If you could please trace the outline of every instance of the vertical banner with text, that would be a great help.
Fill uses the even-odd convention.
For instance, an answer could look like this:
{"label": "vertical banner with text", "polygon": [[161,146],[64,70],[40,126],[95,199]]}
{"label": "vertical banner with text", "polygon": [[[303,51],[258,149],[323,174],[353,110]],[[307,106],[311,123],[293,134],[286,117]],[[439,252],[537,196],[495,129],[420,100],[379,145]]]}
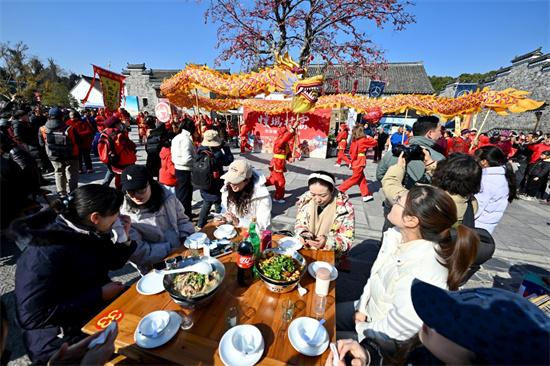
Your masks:
{"label": "vertical banner with text", "polygon": [[111,71],[92,65],[94,70],[94,74],[92,79],[92,83],[86,96],[81,103],[85,104],[92,89],[95,80],[95,76],[98,75],[103,95],[104,105],[109,112],[117,111],[121,104],[121,100],[124,96],[124,84],[125,76],[111,72]]}
{"label": "vertical banner with text", "polygon": [[[318,158],[325,158],[327,150],[329,126],[331,113],[331,109],[320,109],[308,113],[300,114],[298,118],[300,122],[296,139],[297,147],[300,151],[300,155]],[[244,107],[243,116],[251,135],[249,137],[255,149],[264,153],[272,153],[273,145],[277,137],[278,128],[285,125],[292,125],[296,120],[296,115],[292,113],[270,114],[252,111]]]}

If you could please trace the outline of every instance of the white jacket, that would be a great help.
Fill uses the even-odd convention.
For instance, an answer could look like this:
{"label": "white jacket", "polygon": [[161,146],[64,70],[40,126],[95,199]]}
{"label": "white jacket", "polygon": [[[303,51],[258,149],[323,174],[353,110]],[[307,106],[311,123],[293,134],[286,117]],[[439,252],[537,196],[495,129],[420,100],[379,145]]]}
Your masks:
{"label": "white jacket", "polygon": [[165,199],[159,211],[150,213],[149,209],[135,209],[129,206],[126,198],[120,210],[120,213],[131,217],[131,227],[128,236],[138,244],[136,250],[129,259],[132,264],[137,267],[141,274],[145,274],[152,268],[152,264],[163,260],[182,244],[183,240],[194,232],[193,224],[185,214],[183,206],[173,193],[163,187]]}
{"label": "white jacket", "polygon": [[173,138],[171,147],[172,161],[174,164],[176,170],[185,170],[190,171],[194,160],[196,156],[195,146],[194,146],[191,134],[186,130],[182,130],[177,136]]}
{"label": "white jacket", "polygon": [[221,213],[230,212],[238,217],[239,221],[239,227],[248,228],[252,222],[252,218],[256,217],[257,221],[257,228],[263,231],[271,228],[271,217],[272,201],[268,190],[265,185],[266,179],[262,173],[253,169],[254,189],[253,196],[251,202],[252,209],[250,211],[251,213],[243,217],[239,217],[236,213],[236,209],[232,205],[228,205],[227,199],[228,195],[226,185],[223,185],[221,201],[222,209]]}
{"label": "white jacket", "polygon": [[372,266],[370,278],[364,288],[364,292],[356,306],[356,309],[367,316],[367,322],[356,323],[356,329],[360,341],[366,337],[389,338],[400,340],[405,340],[410,338],[419,331],[422,325],[422,321],[416,313],[413,306],[411,295],[412,280],[416,278],[442,288],[447,288],[447,282],[448,270],[438,262],[444,262],[435,252],[440,249],[439,244],[422,239],[413,241],[403,244],[401,234],[398,228],[390,228],[384,234],[383,243],[377,258]]}

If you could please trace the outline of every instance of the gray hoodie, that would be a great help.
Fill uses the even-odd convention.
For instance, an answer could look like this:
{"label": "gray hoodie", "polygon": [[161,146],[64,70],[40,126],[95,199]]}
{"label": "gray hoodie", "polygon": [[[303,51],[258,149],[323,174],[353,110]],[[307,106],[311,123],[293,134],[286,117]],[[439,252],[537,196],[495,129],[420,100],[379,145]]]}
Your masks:
{"label": "gray hoodie", "polygon": [[[429,176],[425,172],[425,164],[421,161],[412,161],[407,164],[406,181],[407,179],[406,187],[409,188],[417,182],[430,182],[431,180]],[[437,142],[423,136],[414,136],[409,139],[409,145],[417,144],[425,148],[430,151],[431,156],[434,161],[438,161],[442,160],[446,157],[434,150],[433,147]],[[382,158],[377,168],[376,176],[378,181],[382,180],[389,167],[397,164],[398,158],[393,156],[392,152],[387,152]]]}

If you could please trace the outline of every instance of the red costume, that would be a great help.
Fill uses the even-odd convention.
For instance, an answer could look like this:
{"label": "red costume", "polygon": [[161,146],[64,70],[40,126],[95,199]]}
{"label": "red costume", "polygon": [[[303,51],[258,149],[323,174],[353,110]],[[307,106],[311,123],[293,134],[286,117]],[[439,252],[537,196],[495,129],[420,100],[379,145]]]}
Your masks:
{"label": "red costume", "polygon": [[269,167],[271,174],[266,181],[266,186],[274,185],[276,189],[274,200],[280,200],[284,199],[286,181],[283,173],[286,172],[286,160],[292,156],[289,146],[294,137],[294,130],[291,132],[286,129],[286,127],[281,127],[278,132],[278,135],[273,147],[273,154],[274,154]]}
{"label": "red costume", "polygon": [[245,153],[245,152],[247,148],[252,152],[253,148],[248,142],[248,134],[249,130],[246,124],[242,124],[241,127],[240,132],[241,150],[241,154]]}
{"label": "red costume", "polygon": [[342,129],[338,134],[336,138],[337,144],[338,144],[337,148],[338,150],[337,159],[335,163],[339,166],[343,160],[347,165],[351,164],[351,160],[346,156],[345,150],[347,147],[347,141],[349,133],[349,131],[346,125],[345,124],[341,124]]}
{"label": "red costume", "polygon": [[148,126],[145,122],[145,117],[143,112],[139,112],[138,116],[136,118],[136,123],[138,127],[139,139],[139,143],[144,143],[146,139],[147,135]]}
{"label": "red costume", "polygon": [[457,137],[453,138],[451,146],[447,148],[448,154],[455,153],[459,153],[466,154],[468,153],[470,149],[470,145],[469,138],[467,137],[466,136],[466,140],[461,137]]}
{"label": "red costume", "polygon": [[370,137],[364,137],[352,142],[350,147],[351,167],[353,172],[351,177],[342,183],[338,188],[341,192],[345,192],[354,185],[358,183],[362,197],[371,196],[364,173],[364,169],[366,165],[366,153],[368,149],[377,146],[377,139]]}

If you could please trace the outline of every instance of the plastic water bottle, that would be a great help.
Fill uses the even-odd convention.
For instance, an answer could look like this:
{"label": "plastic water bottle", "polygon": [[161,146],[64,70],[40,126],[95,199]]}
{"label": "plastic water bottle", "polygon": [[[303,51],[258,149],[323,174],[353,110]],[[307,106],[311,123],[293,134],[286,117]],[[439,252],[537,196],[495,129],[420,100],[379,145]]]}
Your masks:
{"label": "plastic water bottle", "polygon": [[261,241],[257,231],[256,228],[256,218],[253,218],[253,219],[249,227],[249,233],[250,241],[252,244],[254,248],[254,252],[256,257],[259,255],[260,251],[260,245]]}

